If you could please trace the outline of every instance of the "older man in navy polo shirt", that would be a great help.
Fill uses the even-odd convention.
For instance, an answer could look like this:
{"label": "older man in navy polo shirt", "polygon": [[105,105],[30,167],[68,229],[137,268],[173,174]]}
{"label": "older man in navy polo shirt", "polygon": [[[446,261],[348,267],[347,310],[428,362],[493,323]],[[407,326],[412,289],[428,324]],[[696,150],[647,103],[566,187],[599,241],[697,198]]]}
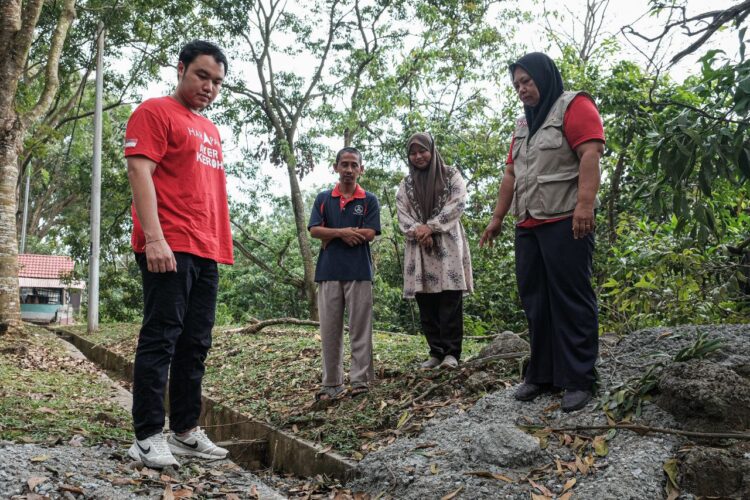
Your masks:
{"label": "older man in navy polo shirt", "polygon": [[308,226],[311,236],[322,241],[316,269],[315,281],[319,283],[318,294],[318,305],[322,346],[323,370],[322,389],[315,395],[318,400],[332,400],[344,396],[343,357],[343,319],[345,306],[349,313],[349,331],[352,355],[350,370],[351,395],[354,397],[368,392],[368,382],[374,378],[372,347],[372,284],[373,274],[371,254],[369,244],[380,231],[379,203],[375,195],[364,190],[358,185],[357,180],[364,170],[360,152],[354,148],[348,147],[338,152],[333,169],[339,176],[339,181],[333,190],[327,190],[317,195]]}

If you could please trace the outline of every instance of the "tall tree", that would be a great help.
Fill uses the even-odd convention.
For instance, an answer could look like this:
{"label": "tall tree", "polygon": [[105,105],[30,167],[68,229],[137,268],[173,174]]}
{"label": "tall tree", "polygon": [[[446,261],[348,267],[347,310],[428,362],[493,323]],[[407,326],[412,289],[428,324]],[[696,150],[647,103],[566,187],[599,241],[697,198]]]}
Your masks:
{"label": "tall tree", "polygon": [[[221,28],[233,41],[238,53],[244,54],[253,69],[252,82],[248,78],[229,88],[237,99],[234,112],[227,116],[238,133],[247,125],[254,127],[256,131],[269,137],[270,158],[276,165],[285,167],[290,185],[290,195],[297,232],[297,241],[302,258],[304,287],[310,317],[317,318],[313,256],[306,226],[307,216],[298,179],[313,167],[314,145],[301,132],[301,121],[312,112],[312,103],[323,95],[321,86],[335,40],[347,29],[343,19],[349,15],[339,0],[315,1],[294,10],[281,0],[260,0],[235,2],[217,1],[205,3],[211,14],[222,21]],[[291,71],[279,69],[285,65],[281,60],[288,55],[312,62],[312,73],[304,76]]]}
{"label": "tall tree", "polygon": [[21,111],[17,106],[17,92],[22,75],[30,70],[27,64],[29,52],[35,39],[35,30],[45,2],[41,0],[0,0],[0,53],[4,54],[0,64],[0,134],[0,332],[17,332],[21,329],[19,300],[16,220],[18,169],[18,155],[22,148],[26,132],[33,123],[49,110],[59,86],[58,68],[64,42],[76,14],[74,0],[65,0],[60,4],[54,31],[48,42],[47,55],[43,70],[32,77],[38,79],[42,88],[31,107]]}

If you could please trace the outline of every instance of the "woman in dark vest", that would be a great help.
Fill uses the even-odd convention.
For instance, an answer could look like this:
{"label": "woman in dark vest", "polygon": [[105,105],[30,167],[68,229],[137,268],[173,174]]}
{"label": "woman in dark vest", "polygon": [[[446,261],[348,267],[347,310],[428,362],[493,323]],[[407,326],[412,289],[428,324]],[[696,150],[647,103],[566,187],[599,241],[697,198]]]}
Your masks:
{"label": "woman in dark vest", "polygon": [[591,284],[595,215],[599,202],[596,195],[600,182],[599,161],[604,151],[604,134],[601,118],[591,96],[582,92],[564,91],[561,75],[554,62],[543,53],[529,53],[510,66],[512,82],[524,107],[524,116],[518,119],[492,219],[480,238],[480,247],[489,244],[499,235],[505,217],[510,210],[516,219],[515,234],[516,273],[521,301],[529,324],[531,355],[523,383],[516,389],[515,398],[522,401],[531,401],[541,394],[559,389],[564,390],[561,406],[565,412],[583,408],[592,399],[592,387],[595,380],[594,366],[598,355],[598,314],[596,297]]}

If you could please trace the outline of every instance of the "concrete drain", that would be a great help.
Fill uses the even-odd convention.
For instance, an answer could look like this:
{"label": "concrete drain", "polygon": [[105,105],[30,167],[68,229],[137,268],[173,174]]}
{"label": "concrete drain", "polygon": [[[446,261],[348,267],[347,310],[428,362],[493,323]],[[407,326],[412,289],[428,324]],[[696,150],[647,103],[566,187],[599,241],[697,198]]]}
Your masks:
{"label": "concrete drain", "polygon": [[[270,468],[275,471],[309,477],[321,474],[344,481],[352,478],[355,463],[335,453],[323,451],[313,443],[298,438],[284,431],[273,427],[265,423],[251,420],[245,415],[225,407],[210,398],[204,396],[200,424],[211,438],[221,446],[229,449],[232,461],[250,470]],[[128,360],[109,350],[71,332],[59,329],[51,329],[59,336],[74,345],[90,360],[106,371],[113,372],[128,381],[132,381],[133,367],[132,360]]]}

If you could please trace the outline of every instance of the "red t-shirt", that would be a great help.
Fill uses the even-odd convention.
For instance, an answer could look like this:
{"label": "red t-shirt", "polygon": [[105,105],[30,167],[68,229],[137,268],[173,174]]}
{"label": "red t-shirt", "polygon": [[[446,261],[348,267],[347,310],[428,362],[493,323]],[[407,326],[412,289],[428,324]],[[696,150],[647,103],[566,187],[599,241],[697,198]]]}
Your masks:
{"label": "red t-shirt", "polygon": [[[183,252],[214,260],[223,264],[233,264],[233,249],[226,190],[226,180],[219,132],[215,125],[208,119],[191,111],[170,96],[146,100],[131,115],[126,129],[124,156],[145,156],[157,164],[152,177],[156,192],[158,216],[166,240],[173,252]],[[133,220],[132,246],[135,252],[145,252],[145,237],[133,204],[131,208]]]}
{"label": "red t-shirt", "polygon": [[[582,94],[575,97],[568,106],[563,118],[563,133],[571,149],[575,150],[580,145],[588,141],[595,140],[605,141],[602,119],[595,104],[588,96]],[[546,223],[557,222],[570,216],[543,220],[530,217],[517,224],[519,227],[530,228]],[[506,162],[507,165],[513,165],[512,155],[515,137],[513,137]]]}

